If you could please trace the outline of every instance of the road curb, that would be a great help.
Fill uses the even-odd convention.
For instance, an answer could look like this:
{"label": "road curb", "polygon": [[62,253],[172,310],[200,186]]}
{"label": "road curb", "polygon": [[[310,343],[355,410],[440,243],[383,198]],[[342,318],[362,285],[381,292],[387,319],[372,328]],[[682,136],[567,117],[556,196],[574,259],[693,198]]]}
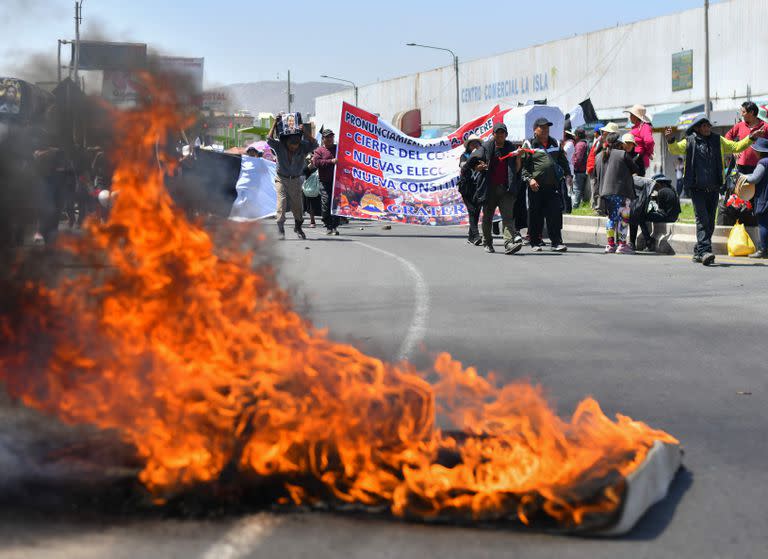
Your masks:
{"label": "road curb", "polygon": [[[695,224],[686,224],[677,222],[669,224],[665,223],[650,223],[652,232],[658,243],[658,252],[669,254],[692,254],[696,241],[696,229]],[[563,215],[563,236],[566,243],[585,244],[600,246],[605,245],[607,241],[605,233],[605,218],[600,216],[585,216]],[[727,239],[731,230],[731,226],[716,226],[712,241],[714,253],[723,255],[727,254]],[[758,238],[758,232],[756,227],[747,227],[747,230],[755,243]],[[642,249],[645,245],[641,233],[638,239],[638,248]]]}

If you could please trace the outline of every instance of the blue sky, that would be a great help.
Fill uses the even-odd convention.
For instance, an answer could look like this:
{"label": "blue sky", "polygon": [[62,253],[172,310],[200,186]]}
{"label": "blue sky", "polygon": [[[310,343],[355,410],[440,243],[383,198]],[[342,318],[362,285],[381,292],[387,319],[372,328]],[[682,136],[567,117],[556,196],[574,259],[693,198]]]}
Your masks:
{"label": "blue sky", "polygon": [[[353,80],[360,85],[449,64],[451,60],[448,53],[404,46],[408,41],[452,48],[462,60],[469,60],[616,25],[703,6],[703,0],[651,0],[635,1],[599,0],[499,1],[495,3],[481,2],[390,0],[380,3],[361,0],[295,1],[285,3],[286,10],[276,1],[256,2],[203,0],[85,0],[83,34],[111,40],[145,42],[165,55],[205,57],[206,86],[284,78],[288,69],[296,82],[317,81],[322,73]],[[36,55],[54,58],[57,39],[74,37],[73,0],[0,0],[0,75],[18,74],[18,64]]]}

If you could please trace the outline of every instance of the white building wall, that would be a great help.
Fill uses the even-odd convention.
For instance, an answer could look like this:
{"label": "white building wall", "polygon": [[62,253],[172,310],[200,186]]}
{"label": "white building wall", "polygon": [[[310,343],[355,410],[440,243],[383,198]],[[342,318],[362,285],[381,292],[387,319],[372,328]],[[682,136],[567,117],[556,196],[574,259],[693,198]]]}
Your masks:
{"label": "white building wall", "polygon": [[[577,36],[491,57],[460,63],[461,117],[464,122],[485,112],[498,103],[504,109],[532,99],[544,99],[566,111],[589,96],[602,119],[618,116],[624,108],[639,103],[646,105],[651,114],[685,102],[704,102],[704,52],[703,7],[679,13]],[[734,108],[746,99],[749,86],[753,98],[768,97],[768,73],[761,62],[768,51],[768,0],[731,0],[710,6],[711,92],[715,110]],[[359,106],[390,120],[399,111],[421,108],[423,124],[450,124],[455,122],[455,86],[453,65],[364,86],[359,89]],[[672,53],[693,49],[693,89],[672,92]],[[338,127],[342,100],[353,101],[351,90],[316,99],[317,122]],[[501,95],[493,94],[493,83],[506,83]]]}

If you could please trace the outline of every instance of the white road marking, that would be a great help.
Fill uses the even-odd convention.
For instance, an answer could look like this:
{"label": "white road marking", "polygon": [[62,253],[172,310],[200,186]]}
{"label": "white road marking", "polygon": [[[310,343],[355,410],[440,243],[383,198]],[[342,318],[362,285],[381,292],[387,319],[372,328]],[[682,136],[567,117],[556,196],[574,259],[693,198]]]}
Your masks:
{"label": "white road marking", "polygon": [[264,539],[270,535],[281,521],[279,517],[263,513],[246,517],[239,520],[229,529],[227,533],[204,553],[201,559],[240,559],[251,553]]}
{"label": "white road marking", "polygon": [[416,266],[408,260],[398,255],[361,241],[355,240],[354,242],[369,249],[394,259],[404,267],[413,280],[414,292],[414,310],[411,323],[398,351],[398,360],[404,360],[410,358],[414,349],[424,339],[429,312],[429,291],[427,282]]}

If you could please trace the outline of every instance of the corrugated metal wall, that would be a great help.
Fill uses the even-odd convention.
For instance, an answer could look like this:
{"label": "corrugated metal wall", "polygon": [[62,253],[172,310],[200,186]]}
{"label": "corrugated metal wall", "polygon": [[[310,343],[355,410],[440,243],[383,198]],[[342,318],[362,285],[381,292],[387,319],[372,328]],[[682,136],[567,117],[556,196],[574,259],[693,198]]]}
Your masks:
{"label": "corrugated metal wall", "polygon": [[[703,7],[628,25],[603,30],[478,60],[460,63],[461,113],[463,122],[483,113],[494,105],[513,106],[531,99],[544,99],[567,110],[590,95],[599,114],[610,116],[635,103],[645,104],[652,112],[690,101],[704,101],[704,54]],[[710,6],[711,92],[716,110],[737,107],[745,98],[749,86],[753,97],[768,97],[768,75],[762,62],[768,52],[768,0],[731,0]],[[453,66],[446,67],[364,86],[359,89],[360,106],[390,120],[397,111],[421,108],[423,124],[449,124],[455,121],[455,87]],[[672,92],[672,53],[693,49],[693,89]],[[317,98],[316,104],[317,122],[336,127],[339,121],[341,101],[353,101],[350,91]]]}

